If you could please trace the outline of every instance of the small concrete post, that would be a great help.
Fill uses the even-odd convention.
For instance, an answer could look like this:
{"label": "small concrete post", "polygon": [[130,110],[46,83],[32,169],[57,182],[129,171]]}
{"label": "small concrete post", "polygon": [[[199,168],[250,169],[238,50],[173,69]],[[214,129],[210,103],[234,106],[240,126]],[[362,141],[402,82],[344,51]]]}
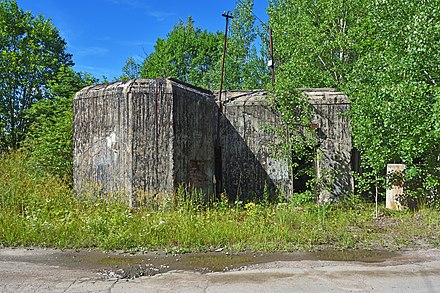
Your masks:
{"label": "small concrete post", "polygon": [[[386,193],[386,208],[394,210],[402,210],[402,205],[399,201],[399,196],[402,196],[404,193],[403,182],[404,184],[403,177],[403,173],[407,165],[401,164],[387,164],[387,175],[390,176],[393,182],[391,182],[391,186],[387,188]],[[395,173],[395,177],[390,175]]]}

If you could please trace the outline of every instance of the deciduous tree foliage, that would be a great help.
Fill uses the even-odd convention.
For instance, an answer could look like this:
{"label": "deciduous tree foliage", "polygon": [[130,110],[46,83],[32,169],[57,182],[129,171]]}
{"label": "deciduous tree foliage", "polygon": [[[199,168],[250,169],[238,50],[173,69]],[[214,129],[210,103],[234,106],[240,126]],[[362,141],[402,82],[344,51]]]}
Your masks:
{"label": "deciduous tree foliage", "polygon": [[[223,30],[213,33],[195,27],[193,19],[188,18],[186,23],[179,21],[165,39],[160,38],[156,41],[155,50],[145,60],[141,70],[141,76],[149,78],[166,77],[173,77],[191,84],[214,90],[219,89],[224,36]],[[237,1],[237,5],[233,12],[234,17],[230,23],[230,27],[225,65],[224,89],[250,89],[265,88],[270,80],[270,76],[264,58],[257,52],[256,43],[259,30],[252,13],[253,5],[253,0]]]}
{"label": "deciduous tree foliage", "polygon": [[302,0],[287,0],[283,1],[272,1],[269,9],[270,23],[274,33],[275,57],[277,70],[278,88],[325,87],[335,87],[344,83],[352,65],[356,60],[356,43],[354,37],[362,25],[362,18],[365,14],[366,8],[365,1],[355,0],[351,1],[337,0],[320,0],[316,1]]}
{"label": "deciduous tree foliage", "polygon": [[141,67],[136,61],[133,57],[129,57],[124,65],[122,69],[123,74],[118,78],[121,80],[128,80],[132,79],[139,78],[141,74]]}
{"label": "deciduous tree foliage", "polygon": [[407,1],[397,0],[338,1],[330,0],[307,1],[303,0],[272,1],[269,11],[274,34],[277,71],[277,91],[285,95],[280,96],[289,99],[288,93],[299,87],[336,87],[349,94],[352,104],[351,118],[355,146],[361,151],[364,168],[376,176],[386,168],[387,163],[406,163],[407,191],[435,195],[440,181],[439,166],[440,144],[439,131],[439,91],[438,84],[440,72],[440,0]]}
{"label": "deciduous tree foliage", "polygon": [[46,97],[47,93],[48,82],[56,75],[60,67],[64,65],[68,66],[72,65],[71,56],[65,52],[66,44],[50,21],[40,15],[34,16],[18,7],[16,1],[6,0],[0,0],[0,7],[0,128],[0,149],[6,149],[17,148],[24,137],[29,126],[29,121],[26,117],[26,113],[36,101]]}
{"label": "deciduous tree foliage", "polygon": [[156,42],[155,51],[149,55],[145,60],[141,70],[142,77],[150,78],[167,77],[173,77],[185,82],[198,86],[210,87],[214,66],[221,56],[220,45],[221,37],[220,33],[211,33],[195,27],[194,22],[191,17],[188,17],[186,25],[183,21],[179,21],[174,27],[172,31],[168,33],[166,39],[159,38]]}
{"label": "deciduous tree foliage", "polygon": [[358,36],[358,59],[350,77],[344,88],[352,98],[352,121],[355,145],[362,151],[364,163],[370,167],[375,174],[384,169],[387,163],[403,163],[407,165],[405,176],[408,191],[415,196],[438,196],[440,181],[440,128],[438,123],[440,98],[438,83],[440,79],[440,0],[409,1],[383,0],[381,1],[371,1],[365,16],[363,29]]}
{"label": "deciduous tree foliage", "polygon": [[362,1],[322,0],[315,1],[301,0],[288,0],[284,1],[272,1],[268,11],[270,18],[270,25],[273,31],[276,90],[275,94],[276,100],[275,106],[280,113],[282,123],[279,132],[284,139],[284,152],[288,159],[292,159],[292,166],[296,176],[300,174],[301,164],[310,164],[314,159],[314,150],[316,146],[316,133],[310,127],[312,120],[312,113],[309,102],[306,97],[298,92],[297,88],[337,87],[344,83],[357,57],[355,50],[355,44],[351,37],[359,28],[360,23],[358,15],[363,15],[365,7]]}
{"label": "deciduous tree foliage", "polygon": [[[254,0],[239,0],[235,8],[232,13],[234,18],[230,21],[230,29],[228,38],[227,51],[225,65],[224,89],[236,90],[245,89],[262,89],[267,88],[270,80],[270,73],[267,67],[267,62],[268,56],[264,55],[265,51],[258,53],[256,45],[261,31],[256,22],[256,18],[253,14]],[[269,45],[260,43],[261,47],[264,48]],[[220,61],[216,66],[221,70]]]}
{"label": "deciduous tree foliage", "polygon": [[42,99],[33,104],[27,113],[27,117],[31,122],[22,147],[28,154],[31,160],[39,167],[46,172],[52,175],[57,176],[69,183],[72,183],[73,142],[72,132],[73,114],[72,110],[73,106],[72,103],[74,94],[81,89],[98,81],[89,74],[74,72],[71,67],[61,67],[56,76],[48,82],[48,98]]}

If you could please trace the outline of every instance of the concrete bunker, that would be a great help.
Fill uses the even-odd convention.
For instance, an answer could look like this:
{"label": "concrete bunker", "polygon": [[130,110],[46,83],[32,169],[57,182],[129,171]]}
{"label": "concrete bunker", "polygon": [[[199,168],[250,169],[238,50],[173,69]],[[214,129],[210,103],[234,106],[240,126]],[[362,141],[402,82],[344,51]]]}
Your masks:
{"label": "concrete bunker", "polygon": [[76,94],[74,100],[74,184],[76,192],[80,193],[92,186],[106,192],[119,192],[127,195],[130,204],[135,204],[139,195],[146,194],[154,195],[173,192],[182,184],[187,184],[206,193],[213,193],[214,152],[215,124],[217,112],[217,106],[210,92],[170,79],[137,79],[129,81],[87,87]]}
{"label": "concrete bunker", "polygon": [[[173,193],[181,184],[189,185],[209,195],[215,193],[217,184],[222,183],[218,190],[225,191],[232,198],[261,196],[265,189],[271,193],[281,191],[288,196],[296,190],[292,172],[287,161],[274,158],[272,146],[281,143],[277,137],[263,129],[265,125],[276,125],[279,121],[278,114],[269,106],[266,91],[229,91],[222,93],[223,112],[219,120],[215,97],[211,92],[171,79],[137,79],[130,81],[99,85],[88,87],[77,93],[74,99],[74,183],[76,192],[80,193],[94,186],[103,191],[120,192],[128,196],[129,204],[136,205],[141,194],[157,195]],[[333,89],[302,89],[303,93],[309,97],[321,135],[319,154],[316,161],[316,172],[321,179],[319,201],[326,202],[353,190],[353,180],[351,174],[351,138],[348,120],[343,114],[349,107],[348,97]],[[221,180],[216,180],[215,171],[220,165]],[[215,156],[217,148],[221,148],[221,158]],[[217,121],[220,121],[220,133],[217,137]]]}
{"label": "concrete bunker", "polygon": [[[266,125],[278,125],[280,121],[279,114],[270,107],[266,91],[228,91],[223,94],[223,115],[221,131],[221,136],[223,179],[223,186],[227,193],[241,197],[258,195],[262,194],[265,187],[270,193],[282,191],[288,197],[294,192],[303,190],[301,179],[296,179],[288,162],[282,159],[276,159],[274,146],[280,145],[281,141],[275,134],[264,131]],[[318,138],[318,144],[315,150],[315,171],[317,179],[317,202],[329,202],[354,192],[354,182],[352,174],[352,144],[349,120],[346,113],[349,108],[349,98],[344,94],[332,88],[308,88],[300,90],[308,99],[313,110],[313,123],[317,126]]]}

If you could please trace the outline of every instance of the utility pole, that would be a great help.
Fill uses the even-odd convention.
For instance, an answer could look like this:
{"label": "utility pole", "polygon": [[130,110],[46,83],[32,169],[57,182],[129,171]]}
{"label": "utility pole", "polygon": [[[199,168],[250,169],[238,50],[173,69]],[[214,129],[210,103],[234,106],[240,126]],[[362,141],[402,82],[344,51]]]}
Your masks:
{"label": "utility pole", "polygon": [[233,18],[232,13],[230,11],[222,13],[222,15],[226,20],[226,24],[224,37],[224,41],[222,61],[221,75],[220,82],[220,86],[218,96],[218,104],[217,127],[217,140],[215,150],[215,180],[216,192],[218,199],[222,190],[222,165],[221,142],[221,137],[220,133],[221,129],[220,124],[221,126],[222,104],[222,96],[223,84],[225,65],[225,60],[227,44],[227,39],[229,20]]}
{"label": "utility pole", "polygon": [[222,59],[222,65],[221,72],[220,85],[218,101],[219,108],[219,112],[221,112],[222,108],[221,99],[223,83],[224,75],[225,60],[227,45],[227,37],[228,31],[229,19],[232,19],[233,17],[230,11],[226,12],[225,11],[222,15],[226,20],[226,24],[224,38],[223,54]]}
{"label": "utility pole", "polygon": [[271,60],[269,62],[268,66],[269,66],[271,70],[272,80],[272,84],[273,90],[275,87],[275,78],[274,63],[274,59],[273,42],[273,35],[272,28],[269,28],[270,42],[270,56]]}

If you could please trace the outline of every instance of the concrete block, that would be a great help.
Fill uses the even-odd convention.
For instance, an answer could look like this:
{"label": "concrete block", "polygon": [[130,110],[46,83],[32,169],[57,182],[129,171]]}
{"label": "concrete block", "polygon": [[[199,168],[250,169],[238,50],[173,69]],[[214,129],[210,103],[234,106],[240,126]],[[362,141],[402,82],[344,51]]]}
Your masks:
{"label": "concrete block", "polygon": [[392,182],[390,182],[390,187],[386,191],[386,208],[393,210],[402,210],[403,206],[399,198],[404,195],[404,190],[403,183],[404,185],[403,177],[403,173],[406,168],[406,164],[387,164],[387,174],[389,178]]}

